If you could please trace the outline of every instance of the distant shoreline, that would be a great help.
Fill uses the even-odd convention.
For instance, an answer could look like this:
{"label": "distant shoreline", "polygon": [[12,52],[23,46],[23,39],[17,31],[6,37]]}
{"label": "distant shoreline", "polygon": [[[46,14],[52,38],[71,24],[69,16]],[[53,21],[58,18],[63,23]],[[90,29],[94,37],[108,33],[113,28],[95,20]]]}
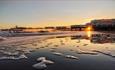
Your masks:
{"label": "distant shoreline", "polygon": [[[70,32],[72,31],[68,32],[61,32],[53,34],[49,34],[45,35],[47,34],[43,35],[35,35],[23,36],[25,35],[21,36],[16,36],[4,37],[7,39],[2,41],[1,40],[0,45],[6,45],[11,44],[14,43],[12,44],[19,43],[21,42],[21,43],[25,41],[29,41],[28,42],[32,40],[36,40],[48,38],[60,36],[67,36],[80,35],[87,35],[87,33],[83,31],[77,32],[78,31]],[[99,33],[101,32],[93,32],[93,34]]]}

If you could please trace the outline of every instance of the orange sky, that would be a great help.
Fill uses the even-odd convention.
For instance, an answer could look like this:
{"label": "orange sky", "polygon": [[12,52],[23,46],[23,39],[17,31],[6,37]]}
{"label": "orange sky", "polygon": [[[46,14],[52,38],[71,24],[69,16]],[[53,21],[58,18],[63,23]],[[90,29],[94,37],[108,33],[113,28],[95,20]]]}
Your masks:
{"label": "orange sky", "polygon": [[13,27],[17,25],[19,26],[30,27],[36,27],[53,26],[66,26],[79,24],[83,24],[89,22],[94,19],[111,19],[115,18],[115,1],[113,0],[62,0],[64,1],[56,0],[52,1],[48,0],[47,2],[47,0],[41,1],[43,0],[38,1],[36,0],[32,1],[34,0],[19,1],[21,0],[14,1],[4,0],[6,1],[1,0],[3,1],[0,0],[0,28],[8,28]]}

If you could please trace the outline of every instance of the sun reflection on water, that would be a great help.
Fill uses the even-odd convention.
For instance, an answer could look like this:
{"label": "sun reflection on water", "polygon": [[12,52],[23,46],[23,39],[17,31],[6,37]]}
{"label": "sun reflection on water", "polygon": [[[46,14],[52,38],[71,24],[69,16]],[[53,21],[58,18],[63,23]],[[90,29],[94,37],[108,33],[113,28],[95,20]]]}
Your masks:
{"label": "sun reflection on water", "polygon": [[87,32],[87,37],[90,38],[91,38],[92,32],[93,31],[87,31],[86,34]]}
{"label": "sun reflection on water", "polygon": [[92,33],[93,29],[92,26],[88,26],[85,31],[86,31],[87,37],[90,38],[91,38]]}

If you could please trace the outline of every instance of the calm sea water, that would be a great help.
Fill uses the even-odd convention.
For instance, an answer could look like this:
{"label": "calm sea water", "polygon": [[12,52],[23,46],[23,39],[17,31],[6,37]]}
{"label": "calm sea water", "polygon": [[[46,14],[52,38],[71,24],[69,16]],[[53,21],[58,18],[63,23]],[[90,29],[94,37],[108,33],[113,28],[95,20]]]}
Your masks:
{"label": "calm sea water", "polygon": [[[90,42],[92,41],[88,38],[76,36],[70,36],[66,37],[55,37],[48,39],[39,42],[39,41],[34,42],[35,45],[31,44],[26,44],[23,46],[32,47],[37,47],[37,50],[29,54],[27,54],[28,58],[29,59],[12,60],[0,60],[0,70],[37,70],[33,68],[32,65],[37,63],[36,59],[39,57],[45,57],[50,60],[54,61],[55,63],[51,65],[48,65],[47,69],[45,70],[115,70],[115,57],[110,56],[105,54],[102,54],[109,51],[114,56],[115,54],[115,43],[110,41],[106,41],[104,40],[101,42]],[[53,52],[57,52],[62,53],[65,55],[70,55],[75,56],[79,58],[78,60],[74,59],[70,59],[63,56],[54,55]],[[77,53],[78,49],[79,49],[86,52],[94,52],[91,50],[98,50],[102,52],[104,52],[103,53],[97,52],[98,53],[94,55],[90,54],[81,54]]]}

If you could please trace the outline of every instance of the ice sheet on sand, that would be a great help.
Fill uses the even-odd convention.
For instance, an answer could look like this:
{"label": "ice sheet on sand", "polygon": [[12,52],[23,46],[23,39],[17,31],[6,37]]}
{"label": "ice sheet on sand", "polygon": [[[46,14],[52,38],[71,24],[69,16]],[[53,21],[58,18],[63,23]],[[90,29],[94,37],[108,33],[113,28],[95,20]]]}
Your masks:
{"label": "ice sheet on sand", "polygon": [[65,55],[66,58],[75,59],[80,59],[78,57],[70,55]]}

